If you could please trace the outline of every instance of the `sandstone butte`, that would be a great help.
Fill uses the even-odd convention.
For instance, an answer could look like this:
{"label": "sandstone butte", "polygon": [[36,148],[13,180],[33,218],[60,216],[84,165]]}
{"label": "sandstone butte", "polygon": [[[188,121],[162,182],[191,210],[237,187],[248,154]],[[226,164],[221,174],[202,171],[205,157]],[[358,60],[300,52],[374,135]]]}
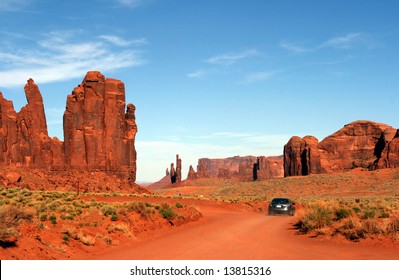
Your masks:
{"label": "sandstone butte", "polygon": [[303,138],[297,136],[293,136],[284,147],[284,176],[297,176],[313,174],[327,173],[347,171],[358,167],[372,170],[384,168],[395,168],[399,167],[399,131],[391,126],[385,124],[369,121],[361,120],[347,124],[341,129],[319,142],[318,139],[312,136],[307,136]]}
{"label": "sandstone butte", "polygon": [[99,71],[89,71],[80,85],[79,85],[67,96],[66,107],[63,119],[64,143],[56,138],[49,138],[42,96],[38,87],[30,78],[24,88],[27,100],[27,104],[18,113],[14,110],[12,101],[5,99],[0,91],[0,165],[62,171],[74,170],[93,171],[99,171],[114,175],[134,184],[136,177],[136,161],[135,138],[137,131],[134,104],[125,104],[125,91],[123,82],[118,80],[104,77]]}

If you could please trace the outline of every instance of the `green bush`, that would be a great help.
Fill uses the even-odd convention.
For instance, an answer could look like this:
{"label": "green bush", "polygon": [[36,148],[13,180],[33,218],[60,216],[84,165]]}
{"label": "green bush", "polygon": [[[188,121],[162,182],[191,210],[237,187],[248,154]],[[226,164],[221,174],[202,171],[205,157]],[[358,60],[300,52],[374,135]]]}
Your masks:
{"label": "green bush", "polygon": [[174,211],[168,204],[164,203],[163,203],[158,211],[159,213],[164,219],[173,220],[177,215]]}
{"label": "green bush", "polygon": [[112,212],[111,221],[117,221],[118,220],[118,216],[116,212],[114,212],[113,214]]}

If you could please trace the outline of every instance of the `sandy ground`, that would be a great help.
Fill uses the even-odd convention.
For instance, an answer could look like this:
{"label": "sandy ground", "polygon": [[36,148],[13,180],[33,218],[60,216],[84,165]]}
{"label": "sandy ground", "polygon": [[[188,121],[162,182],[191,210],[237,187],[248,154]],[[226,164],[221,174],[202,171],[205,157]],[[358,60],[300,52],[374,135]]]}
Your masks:
{"label": "sandy ground", "polygon": [[329,240],[299,235],[294,227],[295,217],[281,216],[270,216],[242,209],[198,201],[197,206],[203,214],[203,219],[198,222],[186,225],[167,232],[162,232],[149,236],[140,236],[138,240],[117,248],[85,256],[90,259],[102,259],[109,260],[114,259],[177,260],[181,259],[192,260],[208,260],[212,259],[229,260],[252,259],[301,260],[340,260],[353,259],[358,260],[399,259],[399,246],[388,241],[368,241],[356,243],[342,240]]}

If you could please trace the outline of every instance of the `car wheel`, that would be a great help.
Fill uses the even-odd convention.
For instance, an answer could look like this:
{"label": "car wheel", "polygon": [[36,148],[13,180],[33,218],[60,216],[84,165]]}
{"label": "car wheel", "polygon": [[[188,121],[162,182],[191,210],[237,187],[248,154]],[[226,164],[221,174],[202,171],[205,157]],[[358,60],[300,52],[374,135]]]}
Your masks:
{"label": "car wheel", "polygon": [[289,213],[289,216],[294,216],[294,210],[291,209]]}
{"label": "car wheel", "polygon": [[268,213],[269,216],[273,215],[273,212],[269,210]]}

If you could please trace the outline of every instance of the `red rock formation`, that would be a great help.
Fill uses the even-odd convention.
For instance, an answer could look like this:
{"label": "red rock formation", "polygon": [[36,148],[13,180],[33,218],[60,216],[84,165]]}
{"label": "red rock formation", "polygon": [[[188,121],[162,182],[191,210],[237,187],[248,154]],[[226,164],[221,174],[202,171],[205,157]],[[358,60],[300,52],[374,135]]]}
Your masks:
{"label": "red rock formation", "polygon": [[93,170],[105,171],[120,174],[134,182],[136,178],[136,153],[134,144],[137,127],[135,120],[135,107],[131,104],[125,105],[125,98],[124,85],[121,81],[113,79],[107,79],[99,72],[94,71],[88,72],[81,85],[75,88],[70,96],[68,94],[64,120],[65,154],[67,167],[72,168],[82,168],[88,170]]}
{"label": "red rock formation", "polygon": [[284,147],[284,176],[297,176],[322,173],[322,171],[320,159],[320,155],[318,147],[318,138],[311,136],[306,136],[303,138],[294,135]]}
{"label": "red rock formation", "polygon": [[206,178],[205,176],[213,178],[235,178],[240,180],[249,181],[254,179],[254,164],[257,164],[256,171],[257,180],[263,180],[273,178],[283,177],[283,156],[271,157],[259,157],[260,161],[254,156],[248,156],[244,157],[236,156],[234,157],[219,159],[215,159],[203,158],[198,160],[197,175],[198,178]]}
{"label": "red rock formation", "polygon": [[393,139],[389,142],[387,151],[386,155],[387,167],[390,168],[399,168],[399,133],[397,133],[394,139]]}
{"label": "red rock formation", "polygon": [[174,166],[174,163],[171,163],[170,172],[170,182],[173,184],[177,183],[176,182],[176,177],[177,177]]}
{"label": "red rock formation", "polygon": [[323,168],[328,172],[345,171],[356,167],[371,168],[376,160],[375,152],[378,141],[385,130],[392,127],[387,125],[368,121],[356,121],[346,125],[341,129],[329,136],[319,143],[318,147],[319,149]]}
{"label": "red rock formation", "polygon": [[47,127],[43,103],[42,96],[37,86],[32,79],[29,79],[24,88],[28,104],[20,109],[22,110],[17,114],[14,110],[12,102],[7,100],[0,93],[0,162],[4,164],[20,164],[25,166],[29,166],[37,168],[51,168],[55,165],[62,164],[61,160],[63,155],[62,152],[62,143],[57,139],[52,139],[48,136]]}
{"label": "red rock formation", "polygon": [[189,170],[187,177],[187,180],[193,180],[197,179],[197,174],[192,166],[193,165],[190,165]]}
{"label": "red rock formation", "polygon": [[355,121],[345,126],[319,143],[315,137],[309,136],[302,138],[296,136],[292,137],[284,147],[284,176],[293,176],[344,171],[359,167],[371,169],[391,167],[395,167],[399,165],[399,155],[397,135],[397,130],[385,124],[377,123],[369,121]]}
{"label": "red rock formation", "polygon": [[265,180],[273,178],[280,178],[284,176],[283,160],[283,156],[271,156],[269,157],[261,156],[257,158],[256,168],[257,168],[256,176],[256,180]]}
{"label": "red rock formation", "polygon": [[290,176],[294,176],[307,175],[302,173],[304,173],[303,164],[303,155],[305,148],[306,143],[303,139],[297,136],[293,136],[284,147],[284,177]]}
{"label": "red rock formation", "polygon": [[94,71],[88,72],[81,85],[75,88],[67,98],[66,110],[64,116],[64,143],[56,138],[50,138],[48,134],[43,102],[39,88],[31,78],[25,86],[25,91],[28,103],[23,107],[19,113],[15,112],[12,102],[7,100],[0,94],[0,164],[9,165],[17,165],[58,170],[73,169],[92,171],[104,171],[117,175],[133,183],[136,178],[136,152],[134,143],[137,130],[135,119],[135,107],[131,104],[125,105],[125,98],[124,85],[121,81],[113,79],[105,79],[101,73]]}
{"label": "red rock formation", "polygon": [[198,179],[203,178],[208,178],[210,177],[206,166],[205,163],[199,160],[197,167],[197,177]]}
{"label": "red rock formation", "polygon": [[180,158],[179,159],[179,155],[176,155],[176,182],[178,183],[182,181],[181,168],[182,170],[182,162]]}
{"label": "red rock formation", "polygon": [[179,155],[176,155],[176,169],[175,171],[174,164],[175,163],[171,163],[171,168],[170,175],[171,183],[173,184],[178,183],[182,181],[181,172],[181,168],[182,168],[181,164],[181,160],[179,157]]}

